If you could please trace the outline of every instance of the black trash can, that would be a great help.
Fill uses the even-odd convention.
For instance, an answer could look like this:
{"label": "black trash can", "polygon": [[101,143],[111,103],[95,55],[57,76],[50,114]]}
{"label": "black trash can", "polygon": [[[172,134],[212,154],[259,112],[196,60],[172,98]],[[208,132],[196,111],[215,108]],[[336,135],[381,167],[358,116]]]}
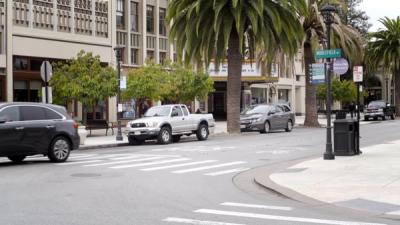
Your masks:
{"label": "black trash can", "polygon": [[342,110],[338,110],[335,115],[335,118],[338,119],[346,119],[347,113],[346,111]]}
{"label": "black trash can", "polygon": [[350,156],[358,154],[358,148],[357,144],[358,144],[356,139],[358,134],[359,127],[356,119],[338,119],[334,121],[334,154],[337,156]]}

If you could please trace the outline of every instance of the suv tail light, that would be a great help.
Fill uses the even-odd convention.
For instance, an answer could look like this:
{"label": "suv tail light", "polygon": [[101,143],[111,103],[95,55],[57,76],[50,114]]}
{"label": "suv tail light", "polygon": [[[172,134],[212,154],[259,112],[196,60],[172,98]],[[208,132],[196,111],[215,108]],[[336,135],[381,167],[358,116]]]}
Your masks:
{"label": "suv tail light", "polygon": [[74,128],[77,129],[78,129],[79,126],[78,123],[74,122],[73,125]]}

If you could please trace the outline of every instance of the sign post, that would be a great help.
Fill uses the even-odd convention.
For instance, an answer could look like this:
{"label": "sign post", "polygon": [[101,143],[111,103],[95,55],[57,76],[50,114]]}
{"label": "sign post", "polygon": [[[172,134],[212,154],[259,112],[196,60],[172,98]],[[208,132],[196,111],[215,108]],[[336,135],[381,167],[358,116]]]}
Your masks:
{"label": "sign post", "polygon": [[42,65],[41,66],[41,77],[43,80],[45,84],[45,103],[49,103],[49,93],[48,82],[51,78],[53,74],[52,67],[49,61],[43,61]]}
{"label": "sign post", "polygon": [[357,101],[356,108],[357,116],[358,132],[356,141],[357,149],[357,154],[359,154],[361,153],[359,143],[360,145],[360,125],[359,127],[360,121],[360,85],[363,80],[363,67],[361,66],[354,66],[353,69],[353,80],[357,85]]}

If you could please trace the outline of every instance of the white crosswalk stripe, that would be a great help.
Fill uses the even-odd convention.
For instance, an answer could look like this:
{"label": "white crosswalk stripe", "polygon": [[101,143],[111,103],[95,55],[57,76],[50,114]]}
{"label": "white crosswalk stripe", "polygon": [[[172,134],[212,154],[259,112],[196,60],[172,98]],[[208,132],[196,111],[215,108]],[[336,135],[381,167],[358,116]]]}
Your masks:
{"label": "white crosswalk stripe", "polygon": [[179,158],[177,159],[167,160],[152,162],[147,163],[133,164],[117,166],[110,167],[108,168],[115,169],[119,169],[135,167],[140,167],[154,165],[160,164],[164,164],[173,162],[186,161],[190,159],[188,158]]}
{"label": "white crosswalk stripe", "polygon": [[211,176],[216,176],[228,174],[233,173],[245,171],[249,169],[250,168],[235,168],[237,169],[233,169],[221,171],[209,173],[204,174],[204,175]]}
{"label": "white crosswalk stripe", "polygon": [[243,225],[245,224],[229,223],[213,221],[204,221],[191,219],[179,218],[173,217],[169,217],[163,220],[163,221],[167,222],[180,223],[190,224],[201,225]]}
{"label": "white crosswalk stripe", "polygon": [[220,164],[209,166],[194,168],[182,170],[174,171],[171,173],[181,174],[186,173],[199,171],[206,170],[214,168],[224,167],[234,165],[243,164],[247,162],[241,161],[235,161],[237,162],[232,162],[228,163]]}
{"label": "white crosswalk stripe", "polygon": [[219,206],[228,207],[244,208],[249,209],[257,210],[257,213],[236,211],[231,211],[215,209],[208,209],[206,208],[194,210],[193,213],[198,214],[203,214],[202,219],[205,215],[209,215],[213,221],[207,220],[200,220],[188,218],[168,217],[162,220],[163,222],[174,223],[196,224],[203,225],[238,225],[229,222],[221,221],[220,216],[224,220],[228,220],[238,222],[240,223],[240,219],[244,220],[249,221],[249,219],[255,219],[257,220],[251,224],[270,224],[271,222],[259,223],[263,220],[272,221],[280,221],[286,224],[290,221],[290,224],[297,224],[302,223],[313,224],[336,225],[384,225],[386,224],[355,221],[335,220],[319,218],[312,218],[292,216],[285,215],[269,214],[260,213],[262,209],[269,210],[276,210],[285,211],[285,214],[294,210],[292,207],[252,204],[232,202],[223,202]]}
{"label": "white crosswalk stripe", "polygon": [[134,162],[147,161],[151,160],[155,160],[163,158],[164,157],[149,157],[145,158],[141,158],[137,159],[138,158],[128,160],[118,161],[107,162],[103,163],[93,164],[84,165],[84,167],[102,166],[106,165],[121,164]]}
{"label": "white crosswalk stripe", "polygon": [[207,160],[203,161],[200,161],[188,163],[178,164],[166,166],[159,167],[155,167],[142,169],[140,170],[144,171],[151,171],[167,169],[181,167],[194,165],[203,164],[214,162],[216,162],[219,160]]}

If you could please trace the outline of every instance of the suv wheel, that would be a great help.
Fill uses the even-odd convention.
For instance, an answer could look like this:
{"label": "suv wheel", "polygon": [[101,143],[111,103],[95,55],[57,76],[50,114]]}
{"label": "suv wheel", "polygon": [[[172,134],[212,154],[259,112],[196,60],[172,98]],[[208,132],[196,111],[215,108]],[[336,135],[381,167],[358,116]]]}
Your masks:
{"label": "suv wheel", "polygon": [[208,137],[209,133],[208,126],[205,124],[200,124],[196,132],[197,139],[200,141],[206,140]]}
{"label": "suv wheel", "polygon": [[159,133],[157,140],[159,144],[168,144],[170,143],[172,138],[171,129],[167,127],[162,127]]}
{"label": "suv wheel", "polygon": [[24,155],[20,156],[9,156],[8,159],[15,163],[19,163],[23,161],[26,157],[27,156]]}
{"label": "suv wheel", "polygon": [[287,132],[291,132],[293,128],[293,124],[292,120],[288,120],[287,126],[285,130]]}
{"label": "suv wheel", "polygon": [[128,137],[128,141],[130,145],[140,145],[144,143],[144,140],[140,140],[134,137],[130,136]]}
{"label": "suv wheel", "polygon": [[71,145],[69,141],[64,137],[63,136],[59,136],[54,139],[50,146],[48,157],[52,162],[62,162],[66,161],[69,156],[71,149]]}

